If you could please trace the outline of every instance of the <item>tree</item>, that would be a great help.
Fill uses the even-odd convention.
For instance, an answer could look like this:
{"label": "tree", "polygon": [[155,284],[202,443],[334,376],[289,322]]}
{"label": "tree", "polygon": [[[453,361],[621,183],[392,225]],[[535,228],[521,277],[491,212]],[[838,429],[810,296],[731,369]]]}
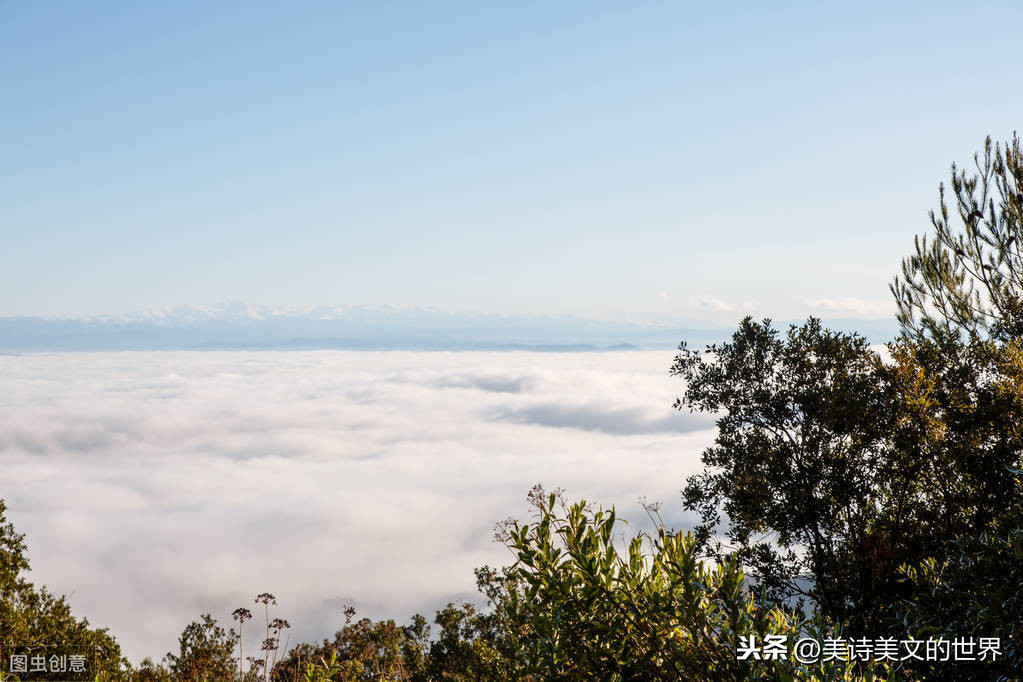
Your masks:
{"label": "tree", "polygon": [[169,670],[163,665],[157,665],[150,657],[146,657],[141,662],[138,667],[133,671],[131,679],[137,682],[173,682]]}
{"label": "tree", "polygon": [[0,498],[0,660],[7,661],[9,656],[17,648],[29,646],[60,645],[62,649],[76,653],[85,652],[89,673],[119,677],[130,669],[128,662],[122,657],[119,645],[105,628],[91,628],[87,619],[75,618],[65,597],[52,594],[43,587],[36,588],[25,576],[30,568],[23,534],[17,533],[11,523],[6,520],[6,504]]}
{"label": "tree", "polygon": [[210,614],[202,614],[199,619],[186,626],[179,638],[179,650],[177,654],[168,653],[165,658],[170,675],[175,682],[213,682],[233,679],[236,665],[233,655],[236,637],[233,631],[225,631]]}
{"label": "tree", "polygon": [[344,611],[345,621],[332,640],[324,639],[320,645],[299,644],[274,667],[273,675],[274,679],[295,680],[306,670],[319,670],[321,676],[338,681],[387,679],[392,680],[424,679],[429,628],[422,616],[416,616],[409,627],[400,627],[392,620],[374,622],[367,618],[354,621],[355,608],[346,607]]}
{"label": "tree", "polygon": [[[480,611],[470,603],[450,604],[436,612],[434,623],[441,627],[437,637],[431,641],[431,630],[426,618],[415,615],[408,626],[397,626],[393,620],[373,621],[367,618],[353,621],[354,609],[346,608],[344,624],[331,641],[324,639],[320,645],[300,644],[274,668],[274,679],[293,680],[310,669],[315,677],[340,681],[381,679],[418,681],[437,680],[459,680],[465,682],[523,679],[519,674],[505,635],[504,622],[498,610]],[[497,574],[482,568],[477,574],[482,588],[495,599],[506,584]]]}
{"label": "tree", "polygon": [[784,338],[766,321],[757,324],[747,317],[728,343],[711,346],[702,354],[682,346],[671,371],[686,382],[676,407],[719,414],[716,442],[701,455],[707,470],[688,479],[683,492],[684,503],[702,517],[696,531],[708,554],[719,560],[731,550],[773,600],[806,598],[829,617],[857,632],[896,620],[906,588],[898,572],[899,565],[946,556],[957,539],[985,525],[1010,503],[1016,493],[1010,470],[1023,450],[1023,387],[1019,344],[999,345],[981,338],[969,343],[901,342],[889,345],[887,362],[859,336],[826,331],[816,319],[791,328]]}
{"label": "tree", "polygon": [[[468,602],[458,605],[450,604],[436,612],[434,621],[440,628],[437,638],[430,644],[426,679],[455,680],[462,682],[516,680],[529,679],[522,671],[522,661],[504,628],[510,622],[496,609],[480,610]],[[478,581],[496,578],[485,570],[477,571]]]}
{"label": "tree", "polygon": [[[1023,494],[1014,505],[984,527],[974,537],[965,537],[957,541],[956,550],[943,560],[928,559],[915,566],[904,566],[904,574],[913,587],[912,598],[906,601],[905,625],[916,638],[943,637],[949,640],[968,636],[999,638],[1002,656],[985,669],[986,679],[1017,680],[1023,661],[1023,530]],[[966,664],[945,663],[930,670],[928,679],[966,680],[976,669]]]}
{"label": "tree", "polygon": [[[774,599],[805,598],[821,613],[865,635],[935,632],[963,635],[986,623],[1019,648],[1017,595],[1023,594],[1019,572],[1010,569],[1023,527],[1014,472],[1020,470],[1023,445],[1023,155],[1018,138],[1003,147],[988,140],[973,175],[952,169],[952,191],[962,228],[957,232],[941,186],[939,212],[930,214],[935,235],[916,239],[916,253],[903,262],[902,275],[892,283],[903,333],[882,358],[858,336],[829,332],[813,319],[782,336],[769,322],[743,321],[729,343],[711,346],[703,354],[681,345],[671,372],[687,383],[675,407],[718,414],[716,443],[702,454],[707,470],[688,479],[683,494],[686,505],[700,514],[697,536],[705,554],[721,560],[733,550],[740,564]],[[918,669],[911,674],[937,679],[961,679],[976,672]],[[999,666],[1008,679],[1018,677],[1019,655],[1009,655]]]}
{"label": "tree", "polygon": [[[895,420],[890,394],[880,386],[881,361],[862,337],[825,331],[817,320],[792,328],[783,340],[767,319],[759,324],[746,317],[728,343],[710,346],[704,355],[682,345],[670,373],[685,379],[685,392],[676,402],[676,407],[719,414],[717,440],[701,455],[707,470],[689,478],[684,490],[685,505],[699,513],[703,522],[695,530],[711,556],[719,560],[731,551],[773,600],[784,601],[797,597],[809,598],[834,620],[862,620],[875,616],[876,604],[893,587],[885,575],[899,565],[869,549],[877,540],[871,526],[884,502],[884,489],[878,484],[891,473],[881,455]],[[721,530],[722,511],[727,519],[727,546],[713,540]]]}
{"label": "tree", "polygon": [[[902,622],[906,631],[919,638],[927,636],[1000,638],[1003,657],[985,671],[987,679],[1018,679],[1023,662],[1023,586],[1023,498],[1019,468],[1020,444],[1020,396],[1023,392],[1023,354],[1018,338],[998,347],[997,361],[989,373],[993,378],[985,392],[989,397],[975,415],[966,415],[984,427],[973,429],[972,437],[960,443],[940,444],[944,449],[959,449],[961,458],[972,457],[973,475],[943,476],[943,486],[972,522],[956,526],[946,552],[900,567],[911,592],[904,602]],[[965,665],[943,665],[928,671],[928,679],[963,680],[976,672]]]}
{"label": "tree", "polygon": [[1010,143],[993,145],[990,136],[985,141],[983,154],[974,156],[975,174],[970,175],[952,164],[951,185],[955,211],[963,229],[957,230],[947,203],[944,184],[939,187],[939,210],[929,214],[935,234],[915,240],[915,253],[902,261],[902,278],[896,277],[890,288],[898,305],[898,318],[906,335],[911,338],[949,339],[959,336],[1009,338],[1023,336],[1023,150],[1015,134]]}

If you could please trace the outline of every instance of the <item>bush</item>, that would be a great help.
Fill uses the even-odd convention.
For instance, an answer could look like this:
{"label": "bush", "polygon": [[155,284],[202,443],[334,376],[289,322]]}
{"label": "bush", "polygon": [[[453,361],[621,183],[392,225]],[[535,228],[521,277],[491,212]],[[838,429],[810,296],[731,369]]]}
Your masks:
{"label": "bush", "polygon": [[716,680],[873,680],[890,672],[885,666],[836,660],[805,665],[788,656],[778,660],[739,660],[740,647],[764,642],[767,636],[782,638],[789,646],[802,637],[839,638],[840,632],[819,618],[807,619],[800,613],[767,603],[748,589],[735,557],[707,566],[700,561],[694,536],[671,533],[658,520],[653,534],[640,533],[627,540],[616,535],[620,522],[613,510],[593,509],[583,501],[569,505],[557,494],[545,495],[538,486],[530,496],[537,515],[533,523],[510,522],[505,528],[505,542],[519,557],[513,573],[522,584],[512,605],[522,625],[521,642],[527,661],[527,671],[540,679],[647,680],[711,679]]}

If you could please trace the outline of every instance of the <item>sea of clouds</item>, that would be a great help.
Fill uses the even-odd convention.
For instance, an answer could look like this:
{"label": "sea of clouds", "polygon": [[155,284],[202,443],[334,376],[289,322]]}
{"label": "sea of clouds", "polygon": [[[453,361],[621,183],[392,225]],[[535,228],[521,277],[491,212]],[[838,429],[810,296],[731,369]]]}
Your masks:
{"label": "sea of clouds", "polygon": [[231,612],[265,590],[278,596],[276,614],[292,622],[292,643],[330,636],[341,622],[341,606],[353,603],[360,616],[395,618],[399,623],[455,600],[478,601],[472,568],[512,563],[512,554],[492,539],[497,520],[528,515],[526,493],[535,482],[616,508],[637,525],[646,518],[636,500],[663,501],[662,516],[677,529],[691,525],[678,500],[684,477],[700,469],[699,453],[713,439],[713,418],[672,410],[681,383],[667,375],[674,353],[662,351],[562,354],[517,352],[148,352],[0,355],[0,495],[17,530],[26,534],[34,582],[68,595],[75,613],[111,630],[132,662],[173,650],[183,626],[206,611],[229,627]]}

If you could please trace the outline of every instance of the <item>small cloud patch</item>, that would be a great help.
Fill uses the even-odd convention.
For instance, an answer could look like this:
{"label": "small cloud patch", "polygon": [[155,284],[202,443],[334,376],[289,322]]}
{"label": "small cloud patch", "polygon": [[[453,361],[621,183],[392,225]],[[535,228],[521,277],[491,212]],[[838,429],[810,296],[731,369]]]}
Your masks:
{"label": "small cloud patch", "polygon": [[681,413],[672,413],[658,416],[651,414],[649,409],[638,407],[616,408],[590,404],[572,406],[553,403],[548,403],[494,413],[491,419],[550,427],[578,429],[616,435],[630,435],[668,433],[685,433],[713,428],[715,421],[712,416]]}

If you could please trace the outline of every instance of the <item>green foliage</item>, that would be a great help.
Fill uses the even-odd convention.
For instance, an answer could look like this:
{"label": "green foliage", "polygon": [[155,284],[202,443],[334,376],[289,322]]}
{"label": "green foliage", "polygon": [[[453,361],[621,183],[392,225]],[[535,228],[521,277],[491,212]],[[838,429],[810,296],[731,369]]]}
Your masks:
{"label": "green foliage", "polygon": [[[503,622],[497,610],[480,611],[471,604],[449,605],[436,613],[435,624],[440,627],[437,639],[431,640],[431,628],[424,617],[416,615],[408,626],[397,626],[393,620],[377,621],[363,619],[353,622],[354,609],[346,608],[344,625],[331,640],[325,640],[319,645],[299,644],[274,669],[273,678],[282,680],[308,679],[345,681],[382,679],[419,681],[434,680],[489,680],[498,681],[518,678],[501,626]],[[504,587],[497,575],[484,568],[478,575],[496,599]]]}
{"label": "green foliage", "polygon": [[[708,469],[688,479],[684,492],[685,505],[701,514],[702,523],[695,529],[701,543],[708,543],[708,554],[720,560],[733,549],[740,563],[775,601],[801,596],[812,599],[828,616],[843,622],[850,613],[873,618],[877,599],[892,589],[884,575],[898,564],[869,550],[877,540],[872,525],[885,501],[884,481],[890,477],[889,467],[881,456],[895,417],[889,394],[880,385],[881,361],[862,337],[825,331],[816,319],[791,329],[784,340],[767,320],[758,324],[747,317],[728,343],[708,347],[709,361],[683,344],[670,372],[685,379],[687,389],[675,406],[720,414],[715,444],[701,455]],[[713,542],[725,513],[729,547]]]}
{"label": "green foliage", "polygon": [[[939,211],[930,215],[935,234],[916,241],[916,253],[902,262],[903,279],[892,283],[905,338],[914,339],[922,386],[901,440],[908,467],[935,469],[933,492],[943,495],[956,512],[932,516],[926,526],[951,539],[945,551],[902,568],[912,592],[904,602],[903,625],[908,632],[1001,638],[1005,655],[988,671],[989,678],[1020,679],[1022,639],[1018,624],[1023,621],[1023,507],[1018,480],[1023,426],[1023,250],[1023,151],[1016,136],[1004,147],[986,140],[983,153],[974,157],[976,173],[969,175],[953,166],[951,185],[961,230],[954,230],[942,185]],[[963,679],[970,674],[957,666],[946,666],[929,671],[934,679]]]}
{"label": "green foliage", "polygon": [[531,605],[521,638],[530,671],[537,679],[646,680],[709,679],[718,680],[875,679],[878,671],[872,663],[858,670],[859,663],[834,660],[804,665],[789,657],[779,660],[738,660],[739,646],[751,636],[762,642],[765,635],[783,635],[791,644],[803,636],[837,636],[821,619],[807,620],[794,611],[772,606],[748,591],[735,556],[710,566],[700,562],[694,536],[673,534],[658,523],[655,533],[617,538],[619,522],[614,510],[592,509],[583,502],[567,505],[556,493],[546,497],[539,486],[530,497],[537,511],[534,523],[509,523],[504,542],[517,554],[516,574],[522,582],[522,597]]}
{"label": "green foliage", "polygon": [[319,646],[301,644],[293,648],[287,657],[280,661],[273,670],[273,678],[284,680],[297,680],[300,673],[308,679],[311,674],[316,679],[331,679],[340,681],[381,679],[410,680],[425,668],[425,650],[428,631],[416,619],[411,627],[404,628],[396,625],[393,620],[374,622],[366,618],[353,622],[354,609],[347,607],[345,611],[345,623],[332,640],[324,640]]}
{"label": "green foliage", "polygon": [[[941,561],[929,559],[918,565],[902,567],[906,577],[913,587],[913,598],[907,602],[904,619],[907,629],[917,637],[999,637],[1003,656],[985,670],[991,679],[1016,679],[1023,660],[1023,496],[1018,496],[1012,507],[1000,514],[975,536],[961,538],[956,543],[956,551]],[[946,665],[931,672],[935,679],[964,679],[964,666]]]}
{"label": "green foliage", "polygon": [[955,211],[962,229],[957,230],[947,203],[944,184],[939,187],[939,210],[930,214],[934,235],[916,239],[914,254],[902,262],[902,278],[896,277],[890,288],[898,303],[898,317],[908,338],[938,340],[966,336],[972,338],[988,336],[1004,339],[1019,338],[1023,333],[1023,164],[1023,151],[1015,135],[1010,143],[993,145],[990,137],[986,138],[983,153],[974,156],[975,173],[969,175],[952,164],[951,185]]}
{"label": "green foliage", "polygon": [[177,654],[168,653],[165,658],[170,675],[174,682],[193,682],[231,680],[235,675],[236,663],[233,657],[235,642],[235,632],[225,631],[210,614],[202,614],[200,619],[189,624],[184,630],[179,638],[179,650]]}
{"label": "green foliage", "polygon": [[135,682],[171,682],[172,678],[169,670],[163,665],[157,665],[151,658],[146,657],[132,673],[130,678]]}
{"label": "green foliage", "polygon": [[325,682],[339,678],[341,670],[337,662],[337,651],[332,651],[329,662],[322,658],[315,662],[306,663],[303,669],[303,679],[307,682]]}
{"label": "green foliage", "polygon": [[434,623],[441,628],[437,639],[430,644],[428,661],[426,669],[428,679],[457,680],[461,682],[471,682],[475,680],[507,680],[520,678],[521,662],[516,660],[515,650],[508,646],[509,642],[502,628],[503,620],[497,611],[481,612],[471,604],[464,603],[459,606],[449,605],[436,613]]}
{"label": "green foliage", "polygon": [[1014,502],[1018,492],[1011,472],[1023,452],[1023,360],[1019,340],[1006,343],[976,340],[971,342],[939,345],[929,342],[892,344],[893,363],[885,368],[884,380],[892,387],[898,412],[892,446],[895,470],[911,494],[901,510],[904,516],[916,519],[918,535],[928,536],[927,543],[973,535]]}
{"label": "green foliage", "polygon": [[120,647],[107,630],[90,627],[88,620],[75,618],[67,601],[63,596],[56,596],[42,587],[35,587],[24,575],[30,570],[24,536],[15,532],[13,525],[6,518],[6,504],[0,499],[0,660],[7,660],[14,647],[57,644],[76,652],[87,652],[89,671],[119,676],[129,669],[128,662],[121,656]]}
{"label": "green foliage", "polygon": [[877,635],[880,623],[895,624],[907,592],[897,567],[946,556],[957,539],[988,522],[1016,496],[1009,469],[1019,458],[1023,395],[1019,347],[986,341],[902,342],[888,345],[890,360],[883,362],[862,337],[825,330],[816,319],[791,328],[784,338],[767,322],[745,319],[730,342],[709,347],[705,356],[682,345],[671,372],[687,383],[675,406],[719,414],[716,442],[701,455],[707,470],[688,479],[683,501],[702,518],[696,532],[708,555],[721,560],[730,550],[773,600],[805,597],[830,618],[846,624],[856,634]]}

